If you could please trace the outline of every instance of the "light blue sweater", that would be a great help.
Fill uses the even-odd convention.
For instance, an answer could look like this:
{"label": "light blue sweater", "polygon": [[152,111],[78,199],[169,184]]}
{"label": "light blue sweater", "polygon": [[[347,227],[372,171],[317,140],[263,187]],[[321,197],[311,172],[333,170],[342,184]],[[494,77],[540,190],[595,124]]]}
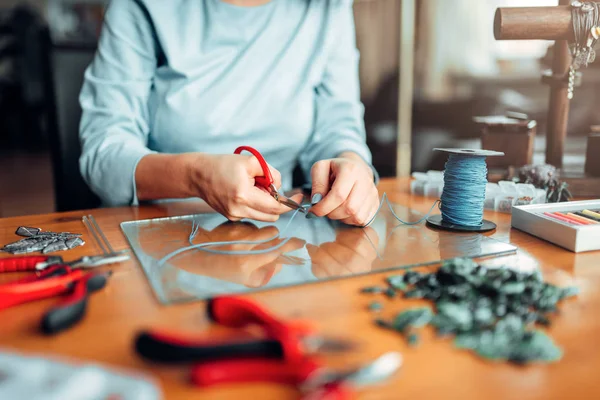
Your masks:
{"label": "light blue sweater", "polygon": [[281,171],[284,191],[291,187],[293,167],[300,164],[309,179],[311,165],[318,160],[335,157],[345,151],[355,152],[371,164],[371,155],[365,141],[363,110],[359,95],[358,60],[351,0],[273,0],[265,5],[254,7],[239,7],[217,0],[113,0],[107,11],[96,57],[86,72],[80,99],[83,112],[80,130],[82,153],[80,164],[83,177],[107,206],[137,204],[134,178],[136,165],[142,157],[153,152],[168,153],[199,152],[230,155],[239,145],[249,145],[258,149],[272,166]]}

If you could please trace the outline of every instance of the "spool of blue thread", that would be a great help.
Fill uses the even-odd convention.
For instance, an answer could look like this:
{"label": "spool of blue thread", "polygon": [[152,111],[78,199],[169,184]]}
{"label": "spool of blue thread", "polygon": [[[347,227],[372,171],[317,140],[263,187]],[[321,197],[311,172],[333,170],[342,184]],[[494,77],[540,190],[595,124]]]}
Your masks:
{"label": "spool of blue thread", "polygon": [[485,191],[487,183],[487,167],[485,161],[486,157],[495,156],[503,156],[505,153],[486,150],[458,149],[437,149],[433,151],[441,151],[449,154],[444,175],[444,188],[441,198],[441,207],[442,213],[438,215],[433,215],[427,218],[427,225],[434,228],[452,231],[467,232],[486,232],[496,229],[496,224],[483,218],[483,212],[485,197]]}

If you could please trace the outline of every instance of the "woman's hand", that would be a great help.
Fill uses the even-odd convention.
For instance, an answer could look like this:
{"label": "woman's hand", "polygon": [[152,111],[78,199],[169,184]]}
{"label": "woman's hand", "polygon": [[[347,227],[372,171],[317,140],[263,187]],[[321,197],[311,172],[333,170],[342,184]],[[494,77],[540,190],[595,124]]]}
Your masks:
{"label": "woman's hand", "polygon": [[[254,156],[238,155],[210,155],[202,154],[202,160],[193,171],[192,181],[196,184],[201,197],[214,209],[233,222],[246,218],[263,221],[273,222],[277,220],[281,214],[288,212],[292,209],[276,201],[266,190],[255,186],[255,178],[264,174],[258,161]],[[281,187],[281,174],[274,168],[269,166],[276,187]],[[301,201],[301,196],[297,196],[294,200]]]}
{"label": "woman's hand", "polygon": [[[238,155],[212,155],[201,153],[186,153],[184,154],[151,154],[142,158],[137,166],[135,176],[138,200],[151,200],[169,198],[180,198],[199,197],[205,200],[213,209],[232,221],[238,221],[245,218],[270,222],[276,221],[280,215],[292,209],[279,203],[265,190],[255,186],[255,177],[264,176],[258,160],[254,156]],[[281,187],[281,175],[277,170],[269,166],[276,187]],[[291,198],[300,203],[302,197],[302,193]]]}
{"label": "woman's hand", "polygon": [[374,182],[373,170],[355,153],[343,153],[340,157],[332,159],[319,161],[314,164],[311,171],[312,181],[312,205],[311,212],[318,216],[326,216],[333,220],[340,220],[345,223],[351,225],[363,226],[369,222],[375,214],[379,204],[379,195]]}

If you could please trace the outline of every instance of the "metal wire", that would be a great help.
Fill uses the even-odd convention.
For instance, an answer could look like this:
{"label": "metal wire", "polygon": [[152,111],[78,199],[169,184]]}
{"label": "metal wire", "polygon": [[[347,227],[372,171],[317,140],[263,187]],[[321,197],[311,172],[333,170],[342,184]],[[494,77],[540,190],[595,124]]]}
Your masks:
{"label": "metal wire", "polygon": [[[82,221],[88,230],[93,236],[96,242],[100,248],[102,252],[106,255],[113,253],[112,248],[108,242],[106,242],[108,246],[106,249],[104,244],[98,235],[94,227],[91,222],[94,216],[91,215],[87,216],[83,216]],[[107,238],[102,234],[105,240]],[[95,218],[93,221],[95,222]],[[107,250],[110,249],[111,251]]]}

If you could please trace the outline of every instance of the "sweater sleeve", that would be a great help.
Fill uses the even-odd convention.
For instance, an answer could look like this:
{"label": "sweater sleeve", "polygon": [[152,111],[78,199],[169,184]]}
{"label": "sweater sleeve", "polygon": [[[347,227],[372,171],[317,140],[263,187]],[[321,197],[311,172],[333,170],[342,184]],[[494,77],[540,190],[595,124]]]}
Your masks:
{"label": "sweater sleeve", "polygon": [[333,36],[328,46],[329,50],[328,57],[320,84],[315,89],[315,121],[312,136],[301,157],[300,162],[306,176],[310,179],[310,169],[315,162],[325,159],[334,158],[345,152],[353,152],[359,155],[373,170],[376,183],[379,179],[378,175],[372,164],[372,155],[366,143],[366,136],[364,122],[364,107],[360,100],[359,68],[359,54],[356,44],[356,37],[352,1],[345,0],[338,3],[332,10],[332,20],[331,32]]}
{"label": "sweater sleeve", "polygon": [[80,169],[83,177],[90,187],[101,199],[105,206],[137,205],[135,186],[135,170],[140,158],[152,152],[147,146],[150,128],[149,117],[149,98],[157,65],[157,43],[151,21],[140,0],[120,0],[111,2],[106,12],[103,29],[94,60],[85,72],[84,82],[80,95],[82,114],[80,126],[80,138],[82,153],[80,159]]}

